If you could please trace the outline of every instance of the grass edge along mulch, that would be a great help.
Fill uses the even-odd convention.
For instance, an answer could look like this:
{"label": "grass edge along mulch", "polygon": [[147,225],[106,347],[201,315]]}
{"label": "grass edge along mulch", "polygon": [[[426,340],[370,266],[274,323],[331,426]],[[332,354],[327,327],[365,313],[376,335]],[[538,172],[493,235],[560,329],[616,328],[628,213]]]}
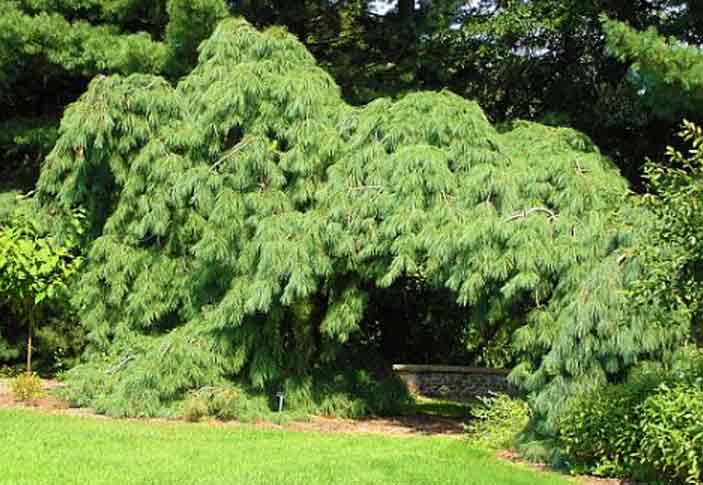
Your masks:
{"label": "grass edge along mulch", "polygon": [[428,436],[400,439],[388,436],[307,432],[263,428],[250,425],[215,427],[207,424],[161,423],[115,420],[103,420],[18,409],[1,409],[0,414],[0,441],[4,449],[0,456],[0,484],[181,484],[186,483],[209,484],[398,484],[553,485],[569,483],[569,479],[556,474],[534,471],[525,466],[499,460],[493,453],[470,448],[463,441]]}

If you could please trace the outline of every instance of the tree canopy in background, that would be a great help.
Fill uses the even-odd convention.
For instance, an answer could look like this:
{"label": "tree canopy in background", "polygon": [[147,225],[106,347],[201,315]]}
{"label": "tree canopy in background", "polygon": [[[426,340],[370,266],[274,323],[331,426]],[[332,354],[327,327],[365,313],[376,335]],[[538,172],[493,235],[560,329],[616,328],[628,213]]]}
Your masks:
{"label": "tree canopy in background", "polygon": [[[426,289],[448,291],[470,328],[515,325],[519,362],[511,378],[534,396],[537,411],[550,415],[570,392],[603,383],[641,358],[665,353],[686,335],[678,326],[657,327],[630,311],[623,289],[639,274],[629,249],[646,216],[627,202],[627,183],[587,137],[575,131],[521,121],[497,131],[477,104],[445,91],[412,93],[398,100],[383,98],[358,108],[345,103],[335,82],[296,39],[277,27],[260,33],[241,20],[226,20],[202,46],[197,67],[174,86],[156,75],[98,76],[80,100],[67,109],[56,146],[48,158],[38,186],[41,204],[55,212],[77,208],[86,212],[88,260],[75,297],[94,349],[91,368],[108,369],[110,378],[100,380],[86,393],[104,409],[115,414],[153,413],[188,390],[236,377],[259,387],[307,375],[321,367],[332,366],[343,347],[369,348],[380,330],[368,321],[367,308],[383,304],[383,290],[410,278]],[[393,326],[381,321],[380,333],[393,332]]]}
{"label": "tree canopy in background", "polygon": [[639,86],[641,95],[660,116],[679,121],[682,115],[698,117],[703,105],[703,53],[700,43],[696,46],[688,45],[678,38],[664,39],[653,27],[641,33],[623,23],[605,21],[609,49],[624,60],[634,62],[631,71],[632,82]]}
{"label": "tree canopy in background", "polygon": [[138,72],[161,74],[174,78],[186,73],[194,64],[198,44],[211,33],[217,21],[227,14],[225,2],[218,0],[167,0],[151,2],[124,0],[1,0],[0,5],[0,137],[0,164],[1,188],[31,189],[36,181],[43,157],[50,151],[56,138],[56,128],[65,106],[83,93],[93,76],[103,73],[128,74]]}

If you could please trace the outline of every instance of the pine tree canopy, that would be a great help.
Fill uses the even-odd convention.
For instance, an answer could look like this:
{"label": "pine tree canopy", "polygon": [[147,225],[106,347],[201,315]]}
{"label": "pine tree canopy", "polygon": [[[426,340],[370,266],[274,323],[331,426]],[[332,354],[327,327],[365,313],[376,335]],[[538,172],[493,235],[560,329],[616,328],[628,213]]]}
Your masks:
{"label": "pine tree canopy", "polygon": [[55,211],[79,208],[86,213],[89,254],[75,297],[94,347],[89,365],[106,371],[91,395],[114,414],[153,413],[188,390],[236,378],[261,388],[333,363],[340,348],[351,343],[362,327],[372,288],[386,288],[403,278],[417,278],[427,287],[448,289],[465,312],[466,325],[521,323],[514,340],[522,359],[511,378],[534,396],[537,409],[548,414],[574,389],[599,384],[645,355],[663,351],[674,341],[670,329],[648,326],[645,318],[630,318],[625,289],[638,270],[628,251],[635,227],[645,216],[627,202],[628,183],[587,138],[576,131],[520,122],[498,131],[475,104],[449,92],[419,92],[395,101],[382,98],[360,108],[345,104],[335,83],[295,38],[278,27],[259,32],[240,19],[227,19],[201,47],[197,67],[174,87],[161,77],[145,74],[98,76],[62,119],[58,142],[45,163],[37,190],[43,206]]}
{"label": "pine tree canopy", "polygon": [[641,32],[634,29],[623,23],[605,19],[605,26],[610,50],[624,61],[632,61],[631,77],[641,88],[641,92],[658,113],[678,121],[681,113],[697,115],[703,105],[703,50],[700,46],[687,44],[675,38],[667,39],[661,36],[654,27]]}

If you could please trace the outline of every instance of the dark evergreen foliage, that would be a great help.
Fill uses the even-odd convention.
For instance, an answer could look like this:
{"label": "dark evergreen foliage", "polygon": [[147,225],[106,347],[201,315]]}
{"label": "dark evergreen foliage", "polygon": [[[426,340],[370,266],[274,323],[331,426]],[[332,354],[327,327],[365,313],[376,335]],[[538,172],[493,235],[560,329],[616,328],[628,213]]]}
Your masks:
{"label": "dark evergreen foliage", "polygon": [[129,0],[0,0],[0,177],[0,190],[15,189],[31,189],[36,182],[40,166],[55,141],[55,131],[66,104],[75,101],[85,90],[94,75],[114,73],[128,74],[137,72],[165,74],[175,79],[193,68],[198,44],[210,35],[215,24],[228,13],[224,0],[164,0],[145,2]]}

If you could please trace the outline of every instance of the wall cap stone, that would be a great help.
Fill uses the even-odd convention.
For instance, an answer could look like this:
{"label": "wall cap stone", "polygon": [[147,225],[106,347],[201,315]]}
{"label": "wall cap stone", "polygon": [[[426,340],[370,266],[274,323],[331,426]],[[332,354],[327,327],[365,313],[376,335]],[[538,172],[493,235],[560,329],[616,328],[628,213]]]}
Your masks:
{"label": "wall cap stone", "polygon": [[462,366],[432,365],[394,364],[392,367],[394,372],[403,373],[454,373],[461,374],[484,375],[494,375],[507,376],[511,371],[507,369],[475,368]]}

